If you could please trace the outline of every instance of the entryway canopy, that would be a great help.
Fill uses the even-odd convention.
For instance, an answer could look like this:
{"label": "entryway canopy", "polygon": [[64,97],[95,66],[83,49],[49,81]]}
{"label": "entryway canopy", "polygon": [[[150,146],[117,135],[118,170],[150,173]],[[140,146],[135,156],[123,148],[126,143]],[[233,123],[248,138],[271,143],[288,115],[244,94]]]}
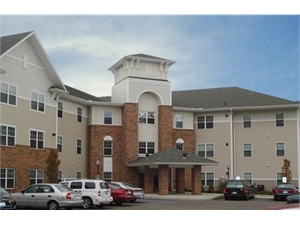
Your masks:
{"label": "entryway canopy", "polygon": [[146,156],[148,157],[139,158],[128,163],[127,166],[130,167],[139,167],[148,166],[151,168],[158,168],[160,164],[161,165],[168,165],[170,169],[171,168],[191,168],[197,165],[205,166],[214,165],[218,165],[218,162],[199,156],[195,154],[191,154],[175,148],[170,148],[163,151],[158,152],[152,155]]}

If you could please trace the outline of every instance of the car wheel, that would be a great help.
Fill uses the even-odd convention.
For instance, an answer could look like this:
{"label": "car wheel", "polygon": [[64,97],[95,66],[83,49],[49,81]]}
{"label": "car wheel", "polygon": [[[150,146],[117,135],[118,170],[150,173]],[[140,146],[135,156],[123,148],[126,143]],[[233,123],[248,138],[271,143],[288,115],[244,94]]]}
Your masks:
{"label": "car wheel", "polygon": [[245,197],[245,200],[249,200],[250,198],[248,193]]}
{"label": "car wheel", "polygon": [[83,202],[82,207],[85,209],[92,208],[93,207],[93,203],[91,199],[92,198],[87,197],[83,197]]}
{"label": "car wheel", "polygon": [[129,201],[131,202],[135,202],[137,200],[135,199],[131,200]]}
{"label": "car wheel", "polygon": [[228,197],[224,197],[225,201],[226,200],[230,199]]}
{"label": "car wheel", "polygon": [[123,202],[115,202],[116,206],[117,204],[118,206],[123,204]]}
{"label": "car wheel", "polygon": [[50,201],[47,206],[49,210],[58,210],[59,208],[59,206],[57,202],[55,201]]}

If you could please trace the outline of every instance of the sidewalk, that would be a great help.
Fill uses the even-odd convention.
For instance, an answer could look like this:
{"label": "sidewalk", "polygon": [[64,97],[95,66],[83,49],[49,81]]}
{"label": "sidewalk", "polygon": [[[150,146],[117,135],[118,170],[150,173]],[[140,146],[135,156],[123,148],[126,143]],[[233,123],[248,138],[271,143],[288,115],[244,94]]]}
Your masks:
{"label": "sidewalk", "polygon": [[[178,194],[176,193],[172,193],[168,195],[160,195],[156,193],[146,193],[145,195],[145,199],[163,199],[182,200],[206,200],[221,199],[223,198],[223,194],[219,193],[203,193],[200,195],[192,195],[191,192],[184,192],[186,193]],[[262,198],[269,199],[274,197],[271,195],[255,195],[255,198]]]}

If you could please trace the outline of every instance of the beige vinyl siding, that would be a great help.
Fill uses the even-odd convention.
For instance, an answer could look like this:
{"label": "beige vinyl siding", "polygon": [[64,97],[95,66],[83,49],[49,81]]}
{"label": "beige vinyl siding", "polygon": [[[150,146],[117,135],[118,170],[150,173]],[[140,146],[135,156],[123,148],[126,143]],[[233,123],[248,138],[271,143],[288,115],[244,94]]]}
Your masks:
{"label": "beige vinyl siding", "polygon": [[[74,178],[74,171],[76,170],[82,172],[82,177],[87,179],[88,173],[87,169],[88,163],[88,139],[87,135],[88,133],[89,117],[88,119],[89,112],[89,108],[83,105],[60,98],[59,101],[63,103],[63,118],[58,118],[58,135],[63,137],[63,151],[58,154],[62,162],[59,169],[68,177]],[[83,111],[82,122],[77,122],[77,107],[81,107]],[[77,154],[77,139],[80,139],[82,144],[81,149],[81,154]]]}
{"label": "beige vinyl siding", "polygon": [[121,126],[122,124],[122,109],[121,107],[105,106],[91,106],[90,125],[104,125],[104,112],[107,108],[108,109],[112,110],[112,124],[110,124],[108,125],[115,126]]}

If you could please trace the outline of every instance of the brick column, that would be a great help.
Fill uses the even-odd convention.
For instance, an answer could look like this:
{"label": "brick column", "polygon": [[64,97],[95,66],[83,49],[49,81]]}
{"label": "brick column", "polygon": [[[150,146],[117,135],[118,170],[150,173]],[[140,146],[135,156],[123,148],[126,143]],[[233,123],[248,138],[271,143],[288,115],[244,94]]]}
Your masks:
{"label": "brick column", "polygon": [[145,185],[144,192],[147,193],[153,193],[154,191],[154,179],[155,169],[150,169],[149,166],[145,166],[144,169],[145,181]]}
{"label": "brick column", "polygon": [[158,151],[161,151],[175,146],[175,143],[173,143],[173,110],[172,106],[159,106],[158,109],[158,135],[159,139],[158,144]]}
{"label": "brick column", "polygon": [[200,195],[201,193],[201,166],[197,165],[192,168],[192,194],[195,195]]}
{"label": "brick column", "polygon": [[168,195],[169,193],[169,166],[167,165],[159,165],[159,174],[158,179],[159,191],[159,195]]}
{"label": "brick column", "polygon": [[176,171],[176,193],[184,193],[185,191],[185,169],[183,168],[177,168]]}

